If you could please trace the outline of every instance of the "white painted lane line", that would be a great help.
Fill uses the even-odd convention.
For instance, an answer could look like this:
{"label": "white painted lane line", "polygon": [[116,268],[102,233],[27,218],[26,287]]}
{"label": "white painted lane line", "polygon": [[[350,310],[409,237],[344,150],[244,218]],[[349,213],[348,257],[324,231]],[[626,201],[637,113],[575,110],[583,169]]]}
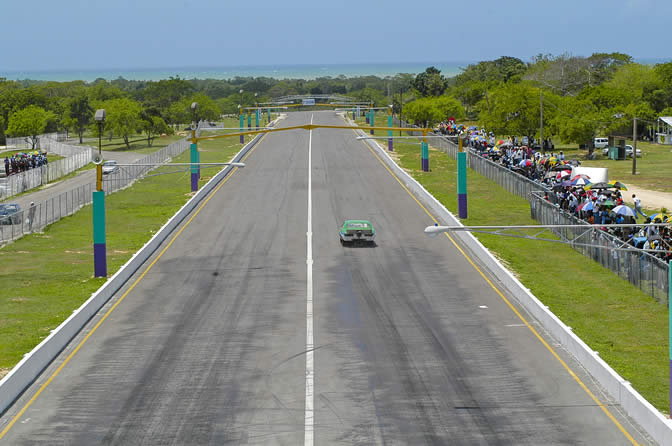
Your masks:
{"label": "white painted lane line", "polygon": [[[313,446],[314,442],[314,359],[313,320],[313,296],[312,267],[313,263],[312,250],[312,129],[309,133],[308,162],[308,200],[307,223],[307,290],[306,313],[306,373],[305,396],[305,425],[304,446]],[[313,115],[311,115],[311,125],[313,122]]]}

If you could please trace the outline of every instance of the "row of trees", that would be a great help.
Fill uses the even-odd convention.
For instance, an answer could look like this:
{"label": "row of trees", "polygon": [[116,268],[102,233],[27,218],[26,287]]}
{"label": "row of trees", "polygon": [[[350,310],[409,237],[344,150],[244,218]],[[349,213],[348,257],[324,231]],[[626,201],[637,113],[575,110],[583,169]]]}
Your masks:
{"label": "row of trees", "polygon": [[223,114],[238,114],[238,105],[248,106],[280,96],[298,94],[344,94],[360,101],[372,102],[377,106],[393,105],[393,110],[407,120],[431,126],[450,117],[475,121],[500,134],[536,136],[540,125],[541,106],[544,114],[544,133],[567,142],[585,143],[598,133],[625,133],[634,117],[639,118],[643,127],[661,114],[672,115],[672,63],[651,66],[634,63],[630,56],[619,53],[597,53],[587,57],[567,55],[537,55],[528,63],[513,57],[502,57],[469,65],[457,76],[447,79],[434,66],[417,75],[403,74],[382,78],[374,76],[346,77],[324,77],[312,80],[237,77],[229,80],[171,78],[158,81],[136,81],[120,78],[109,82],[101,78],[89,84],[82,81],[66,82],[8,81],[0,78],[0,145],[6,135],[27,136],[50,131],[65,130],[76,132],[81,139],[86,131],[92,128],[93,110],[104,107],[108,112],[107,132],[125,138],[144,131],[150,144],[155,135],[191,121],[190,103],[199,102],[196,119],[212,120]]}
{"label": "row of trees", "polygon": [[[469,65],[457,76],[446,80],[433,66],[415,77],[411,85],[413,101],[404,104],[403,112],[411,121],[432,125],[452,115],[457,118],[466,117],[501,135],[516,135],[539,136],[543,113],[544,136],[557,137],[563,141],[590,145],[597,134],[631,134],[633,118],[638,118],[639,135],[652,126],[658,116],[672,114],[672,62],[652,66],[635,63],[630,56],[620,53],[597,53],[587,57],[564,55],[537,55],[529,64],[511,56]],[[442,108],[436,104],[455,104],[455,99],[461,107],[454,106]]]}
{"label": "row of trees", "polygon": [[[154,134],[161,131],[163,123],[173,127],[190,122],[192,118],[189,106],[194,101],[199,103],[196,118],[214,120],[222,114],[238,114],[238,105],[249,106],[280,96],[295,94],[346,94],[359,100],[382,105],[388,105],[393,79],[370,76],[348,78],[340,76],[335,78],[325,77],[313,80],[292,79],[280,80],[268,78],[237,78],[226,80],[208,79],[202,80],[196,79],[188,80],[175,77],[158,81],[137,81],[120,78],[109,82],[103,79],[88,83],[81,81],[68,82],[20,81],[10,81],[0,78],[0,144],[4,144],[5,136],[29,136],[52,131],[71,131],[77,133],[81,139],[88,130],[97,131],[92,124],[93,110],[104,107],[108,113],[107,131],[122,137],[142,131],[146,133],[150,142]],[[401,75],[409,91],[413,75]]]}

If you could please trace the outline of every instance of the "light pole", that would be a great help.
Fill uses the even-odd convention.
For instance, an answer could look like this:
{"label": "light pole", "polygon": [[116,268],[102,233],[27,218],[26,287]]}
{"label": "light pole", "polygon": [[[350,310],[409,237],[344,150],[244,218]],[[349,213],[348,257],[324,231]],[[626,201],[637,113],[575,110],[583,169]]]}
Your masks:
{"label": "light pole", "polygon": [[[240,129],[238,130],[242,133],[244,129],[244,119],[242,106],[242,102],[238,105],[239,113]],[[244,144],[244,135],[240,134],[240,144]]]}
{"label": "light pole", "polygon": [[259,128],[259,121],[260,119],[257,99],[258,93],[256,92],[254,93],[255,101],[255,129],[258,130]]}
{"label": "light pole", "polygon": [[198,181],[200,176],[199,155],[197,146],[196,135],[196,111],[198,107],[198,102],[193,102],[190,107],[192,114],[192,122],[191,126],[192,134],[192,138],[190,148],[190,160],[192,164],[190,169],[191,171],[191,191],[195,193],[198,189]]}
{"label": "light pole", "polygon": [[92,193],[93,197],[93,230],[94,264],[94,277],[107,277],[106,252],[106,234],[105,211],[105,193],[102,188],[102,133],[106,116],[106,110],[100,109],[95,112],[94,119],[98,123],[99,137],[99,150],[98,157],[94,159],[96,165],[96,190]]}

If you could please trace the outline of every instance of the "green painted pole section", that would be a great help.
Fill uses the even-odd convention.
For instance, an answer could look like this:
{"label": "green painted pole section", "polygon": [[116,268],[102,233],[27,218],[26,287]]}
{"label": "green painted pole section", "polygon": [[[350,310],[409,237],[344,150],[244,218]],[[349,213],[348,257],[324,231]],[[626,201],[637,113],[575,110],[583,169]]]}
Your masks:
{"label": "green painted pole section", "polygon": [[105,191],[93,191],[93,240],[94,244],[106,244],[106,232],[105,209]]}
{"label": "green painted pole section", "polygon": [[460,152],[457,154],[458,168],[458,175],[457,194],[467,194],[467,171],[466,152]]}
{"label": "green painted pole section", "polygon": [[191,144],[190,147],[190,161],[192,164],[191,169],[191,173],[199,173],[199,171],[197,163],[199,163],[199,153],[197,149],[197,144]]}
{"label": "green painted pole section", "polygon": [[261,110],[257,109],[255,115],[255,126],[257,130],[259,128],[260,120],[260,111]]}
{"label": "green painted pole section", "polygon": [[250,113],[249,114],[248,112],[247,117],[248,130],[251,129],[251,119],[252,117]]}
{"label": "green painted pole section", "polygon": [[267,110],[267,120],[270,125],[271,119],[271,110],[269,107]]}

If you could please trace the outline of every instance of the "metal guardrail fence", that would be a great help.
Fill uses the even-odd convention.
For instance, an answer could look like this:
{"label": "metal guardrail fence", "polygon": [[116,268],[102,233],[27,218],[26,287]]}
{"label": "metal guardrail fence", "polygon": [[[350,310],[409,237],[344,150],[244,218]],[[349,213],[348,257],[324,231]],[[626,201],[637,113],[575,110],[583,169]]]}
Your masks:
{"label": "metal guardrail fence", "polygon": [[[62,218],[73,214],[84,206],[92,202],[92,192],[96,189],[93,182],[55,196],[43,202],[37,203],[28,209],[24,209],[10,217],[0,218],[0,244],[17,239],[28,233],[41,231],[48,225],[54,223]],[[139,166],[125,166],[121,168],[119,173],[106,178],[103,184],[103,189],[107,195],[128,186],[158,166]],[[135,164],[152,164],[157,165],[165,162],[187,150],[190,144],[188,140],[184,139],[172,144],[139,160]]]}
{"label": "metal guardrail fence", "polygon": [[[9,176],[0,180],[0,199],[4,199],[21,193],[60,178],[73,172],[89,163],[92,157],[92,148],[88,147],[78,147],[78,153],[66,158],[51,162],[51,163]],[[54,142],[56,144],[63,146],[63,144]]]}
{"label": "metal guardrail fence", "polygon": [[[576,225],[577,229],[560,229],[553,231],[559,236],[569,238],[580,236],[576,243],[599,245],[599,247],[571,246],[576,250],[609,269],[661,303],[668,304],[668,266],[666,262],[648,253],[639,251],[616,251],[615,247],[622,245],[622,241],[616,237],[599,229],[588,230],[581,227],[586,224],[583,220],[576,218],[543,198],[544,193],[552,192],[546,186],[478,155],[476,151],[468,149],[468,167],[501,186],[511,193],[529,200],[533,219],[544,225]],[[431,138],[431,145],[445,152],[453,158],[457,158],[458,146],[447,138]],[[402,127],[411,127],[395,118],[395,125]],[[422,133],[410,131],[407,133],[416,136]]]}
{"label": "metal guardrail fence", "polygon": [[624,244],[622,240],[602,230],[595,228],[586,228],[583,220],[573,216],[552,203],[544,199],[542,192],[533,192],[529,196],[532,217],[543,225],[576,225],[576,229],[572,228],[556,228],[552,231],[561,238],[574,238],[578,236],[577,243],[592,245],[592,246],[571,246],[577,251],[599,263],[630,282],[644,292],[655,298],[659,303],[668,304],[668,266],[666,262],[648,253],[637,250],[627,251],[614,249]]}

